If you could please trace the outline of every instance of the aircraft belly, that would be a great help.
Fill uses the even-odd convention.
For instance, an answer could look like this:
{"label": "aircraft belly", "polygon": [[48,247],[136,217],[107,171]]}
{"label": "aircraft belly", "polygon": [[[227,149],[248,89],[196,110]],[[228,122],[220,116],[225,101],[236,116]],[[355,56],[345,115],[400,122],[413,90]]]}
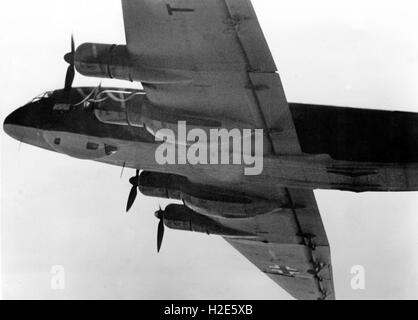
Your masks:
{"label": "aircraft belly", "polygon": [[314,160],[310,157],[297,157],[297,159],[289,159],[278,157],[264,157],[264,169],[261,175],[255,176],[244,176],[244,165],[168,165],[162,166],[155,163],[155,144],[141,144],[130,142],[122,142],[117,154],[100,160],[99,161],[121,166],[125,163],[125,167],[136,168],[158,172],[175,174],[185,176],[192,182],[199,183],[203,181],[210,186],[219,186],[251,195],[275,199],[279,187],[288,187],[312,189],[320,189],[343,190],[356,192],[377,191],[418,191],[418,163],[407,166],[402,166],[394,164],[371,164],[342,162],[330,160]]}
{"label": "aircraft belly", "polygon": [[[325,189],[344,190],[357,192],[374,191],[418,191],[418,163],[406,165],[394,164],[346,162],[335,161],[325,157],[316,158],[311,156],[287,157],[264,156],[264,171],[259,175],[247,177],[244,173],[245,165],[183,165],[179,164],[173,165],[158,165],[155,160],[155,152],[157,145],[152,143],[127,141],[116,139],[95,137],[94,141],[100,141],[104,144],[114,146],[118,152],[107,154],[95,160],[101,162],[129,168],[138,168],[151,171],[175,174],[185,176],[192,182],[199,183],[203,181],[208,185],[219,186],[251,195],[272,198],[276,198],[278,188],[283,187],[314,189]],[[88,137],[83,136],[83,148],[85,148],[85,142]]]}

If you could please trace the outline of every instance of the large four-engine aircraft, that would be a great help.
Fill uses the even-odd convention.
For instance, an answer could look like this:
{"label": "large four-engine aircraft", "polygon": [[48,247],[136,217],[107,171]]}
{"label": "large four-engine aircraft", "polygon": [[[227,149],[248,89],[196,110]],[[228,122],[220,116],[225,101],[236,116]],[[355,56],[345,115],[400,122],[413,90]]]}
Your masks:
{"label": "large four-engine aircraft", "polygon": [[[298,299],[335,299],[329,244],[313,193],[313,189],[328,189],[358,192],[375,191],[418,191],[418,114],[288,103],[274,62],[252,6],[250,0],[122,0],[127,45],[85,43],[75,49],[74,41],[65,59],[69,64],[64,89],[48,92],[10,114],[4,122],[4,131],[17,140],[77,158],[93,160],[136,170],[136,175],[130,181],[132,188],[126,209],[131,208],[139,191],[148,196],[181,200],[183,205],[173,204],[155,213],[160,220],[157,245],[160,251],[165,226],[175,229],[220,235],[274,281]],[[156,140],[159,130],[169,129],[176,133],[179,122],[187,122],[187,128],[198,128],[207,133],[214,129],[263,129],[262,151],[263,169],[259,175],[245,175],[246,164],[159,164],[155,157],[157,150],[164,143],[172,143],[178,152],[192,148],[191,142]],[[112,88],[72,88],[75,70],[86,76],[126,80],[142,83],[143,90]],[[254,152],[255,146],[249,150],[239,150],[242,154]]]}

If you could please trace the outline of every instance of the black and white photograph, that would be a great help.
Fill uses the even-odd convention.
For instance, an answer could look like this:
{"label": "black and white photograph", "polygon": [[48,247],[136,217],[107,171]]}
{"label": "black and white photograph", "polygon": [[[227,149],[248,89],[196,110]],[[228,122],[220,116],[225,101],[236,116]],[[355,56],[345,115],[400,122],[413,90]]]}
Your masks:
{"label": "black and white photograph", "polygon": [[[104,300],[167,301],[158,311],[161,315],[182,315],[185,319],[215,315],[253,316],[256,301],[327,300],[418,300],[418,2],[413,0],[97,0],[2,1],[0,5],[0,26],[1,216],[1,298],[5,300]],[[217,307],[189,307],[187,301],[216,301]]]}

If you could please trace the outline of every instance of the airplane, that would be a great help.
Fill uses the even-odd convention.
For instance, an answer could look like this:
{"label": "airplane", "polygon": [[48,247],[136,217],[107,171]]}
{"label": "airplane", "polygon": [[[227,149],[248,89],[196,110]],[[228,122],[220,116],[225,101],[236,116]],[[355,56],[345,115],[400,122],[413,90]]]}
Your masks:
{"label": "airplane", "polygon": [[[288,102],[274,61],[250,0],[122,0],[126,39],[126,45],[83,43],[76,49],[73,37],[70,51],[64,58],[68,65],[64,88],[44,93],[11,114],[4,120],[4,132],[21,142],[84,160],[91,160],[135,170],[135,176],[128,180],[132,186],[125,211],[131,210],[139,192],[146,196],[170,199],[183,204],[172,204],[154,213],[159,222],[157,236],[157,251],[161,250],[165,227],[177,230],[197,232],[221,236],[263,272],[296,299],[335,300],[330,247],[313,191],[317,189],[363,192],[418,191],[418,113],[410,113],[294,103]],[[263,169],[259,174],[246,174],[247,163],[183,163],[161,164],[155,157],[161,145],[172,145],[176,153],[196,147],[192,141],[166,141],[157,134],[169,130],[180,136],[178,124],[187,123],[187,129],[197,129],[209,134],[211,130],[262,130],[261,153]],[[130,89],[103,87],[73,87],[75,72],[88,77],[119,79],[140,83],[143,89]],[[251,144],[250,150],[240,150],[240,155],[250,157],[260,145]],[[228,154],[233,158],[235,150],[227,143]],[[255,133],[241,139],[253,141]],[[210,141],[206,151],[212,152]]]}

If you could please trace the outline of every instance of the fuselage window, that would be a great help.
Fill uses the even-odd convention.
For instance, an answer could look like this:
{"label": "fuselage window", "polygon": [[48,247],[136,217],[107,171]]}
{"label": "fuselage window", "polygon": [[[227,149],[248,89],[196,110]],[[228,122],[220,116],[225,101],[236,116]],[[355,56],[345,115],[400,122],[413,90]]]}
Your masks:
{"label": "fuselage window", "polygon": [[56,145],[60,145],[61,141],[61,139],[59,138],[55,138],[54,141],[55,146]]}
{"label": "fuselage window", "polygon": [[96,143],[88,142],[86,146],[87,149],[90,150],[98,150],[99,148],[99,144]]}
{"label": "fuselage window", "polygon": [[105,152],[107,156],[108,154],[108,156],[113,154],[117,152],[118,151],[117,147],[105,144]]}
{"label": "fuselage window", "polygon": [[56,111],[69,111],[71,107],[71,105],[69,104],[58,103],[54,105],[53,110]]}

